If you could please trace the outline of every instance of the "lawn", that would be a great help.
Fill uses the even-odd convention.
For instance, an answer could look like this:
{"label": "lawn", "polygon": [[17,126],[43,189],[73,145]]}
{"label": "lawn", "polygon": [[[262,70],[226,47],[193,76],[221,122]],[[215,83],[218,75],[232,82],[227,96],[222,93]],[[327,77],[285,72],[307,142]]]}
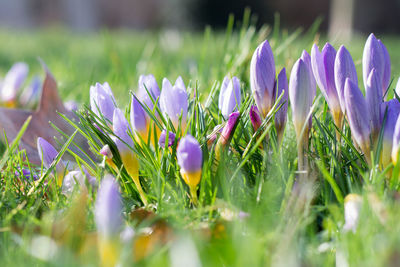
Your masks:
{"label": "lawn", "polygon": [[[135,154],[140,164],[140,178],[150,204],[145,207],[128,170],[123,168],[123,155],[115,155],[113,164],[106,164],[98,153],[93,162],[84,163],[78,158],[78,166],[71,162],[69,168],[85,165],[98,184],[108,173],[117,179],[122,199],[123,233],[115,235],[109,243],[116,251],[105,256],[101,246],[95,212],[97,189],[89,186],[87,191],[75,187],[72,195],[65,195],[54,180],[55,168],[33,167],[41,178],[40,183],[18,178],[16,171],[23,165],[21,153],[2,154],[4,164],[0,177],[0,266],[108,266],[105,259],[117,255],[122,266],[235,266],[332,266],[336,263],[354,266],[395,266],[399,263],[400,223],[399,185],[395,170],[384,170],[377,160],[370,164],[354,145],[347,121],[340,139],[335,135],[335,127],[325,100],[318,88],[308,148],[304,151],[310,166],[306,181],[301,180],[297,168],[296,136],[292,120],[292,110],[290,106],[282,145],[278,142],[272,116],[264,122],[255,135],[249,116],[250,107],[254,104],[250,86],[250,61],[257,46],[267,38],[274,54],[277,74],[285,66],[288,78],[294,64],[305,48],[310,54],[313,43],[323,46],[328,39],[315,28],[287,30],[268,26],[258,29],[246,20],[242,23],[229,22],[226,32],[207,28],[201,33],[166,31],[157,32],[105,31],[94,33],[73,33],[61,28],[26,32],[0,31],[0,78],[5,75],[14,62],[23,61],[30,66],[30,77],[35,74],[45,77],[37,58],[41,58],[56,78],[62,100],[76,100],[80,107],[78,114],[82,120],[80,127],[95,151],[109,143],[114,154],[117,149],[109,137],[113,130],[104,119],[90,111],[89,88],[97,82],[108,82],[122,111],[130,112],[131,92],[137,92],[139,75],[153,73],[160,87],[165,76],[172,82],[181,75],[189,93],[188,124],[186,131],[173,130],[180,138],[189,133],[200,143],[203,156],[201,180],[198,189],[198,203],[194,204],[193,197],[183,179],[177,160],[176,143],[169,149],[153,144],[152,140],[133,140]],[[218,152],[219,141],[207,145],[208,136],[216,125],[224,124],[225,120],[218,109],[218,95],[224,75],[237,76],[241,82],[242,103],[240,109],[241,116],[230,142]],[[357,228],[345,232],[344,197],[351,193],[358,194],[361,205]],[[399,37],[375,34],[386,45],[391,57],[393,89],[400,74]],[[362,54],[367,35],[361,35],[344,44],[353,56],[362,92]],[[342,42],[331,40],[337,51]],[[388,99],[393,99],[393,90],[388,90]],[[132,239],[126,229],[134,230]],[[171,123],[166,123],[168,130],[174,128]]]}

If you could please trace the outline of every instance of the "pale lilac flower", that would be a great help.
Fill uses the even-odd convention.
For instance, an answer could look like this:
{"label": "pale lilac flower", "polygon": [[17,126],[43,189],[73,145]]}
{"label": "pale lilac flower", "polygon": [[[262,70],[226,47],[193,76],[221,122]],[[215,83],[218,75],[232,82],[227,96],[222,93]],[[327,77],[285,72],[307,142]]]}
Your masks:
{"label": "pale lilac flower", "polygon": [[135,96],[132,97],[131,106],[130,119],[133,130],[136,134],[140,135],[143,140],[146,141],[148,137],[149,125],[148,117],[145,111],[141,105],[138,101]]}
{"label": "pale lilac flower", "polygon": [[91,109],[97,116],[101,117],[103,116],[110,121],[112,121],[115,107],[115,101],[111,89],[108,84],[109,83],[106,83],[102,85],[100,83],[96,83],[96,85],[90,87],[90,101]]}
{"label": "pale lilac flower", "polygon": [[307,66],[307,67],[309,71],[311,85],[311,89],[312,93],[310,96],[312,100],[313,101],[316,95],[316,81],[314,76],[312,67],[311,58],[309,54],[306,50],[303,50],[301,57],[301,58]]}
{"label": "pale lilac flower", "polygon": [[257,106],[253,105],[254,106],[251,106],[249,114],[250,118],[254,131],[257,131],[261,125],[262,124],[262,120],[259,112]]}
{"label": "pale lilac flower", "polygon": [[348,195],[347,195],[344,201],[344,215],[345,223],[343,227],[344,231],[351,231],[354,233],[356,232],[357,226],[359,222],[359,219],[362,206],[362,199],[359,195],[355,194],[350,194]]}
{"label": "pale lilac flower", "polygon": [[276,85],[277,92],[276,97],[279,97],[283,92],[283,96],[278,104],[278,108],[280,104],[281,105],[279,109],[275,114],[275,125],[277,132],[278,137],[278,141],[282,140],[283,133],[285,128],[287,118],[288,100],[288,82],[285,68],[284,67],[278,75],[278,77]]}
{"label": "pale lilac flower", "polygon": [[[160,137],[158,142],[160,147],[164,148],[167,140],[166,141],[167,136],[167,132],[165,129],[161,132]],[[173,132],[169,131],[168,134],[168,147],[170,147],[174,144],[176,136]]]}
{"label": "pale lilac flower", "polygon": [[139,78],[139,82],[138,99],[146,105],[152,110],[154,106],[153,101],[156,101],[157,99],[160,95],[160,90],[155,77],[151,74],[147,75],[141,75]]}
{"label": "pale lilac flower", "polygon": [[241,101],[240,82],[238,78],[234,76],[231,80],[226,76],[221,86],[221,88],[219,98],[219,104],[218,106],[224,118],[227,119],[230,114],[235,111],[237,111],[240,106]]}
{"label": "pale lilac flower", "polygon": [[365,86],[366,92],[367,109],[368,109],[371,122],[371,134],[374,147],[378,138],[380,130],[381,130],[382,122],[381,105],[383,101],[382,88],[380,76],[375,68],[373,68],[370,73]]}
{"label": "pale lilac flower", "polygon": [[0,96],[1,102],[8,103],[14,105],[17,97],[18,92],[21,87],[25,81],[29,71],[29,68],[27,64],[22,62],[18,62],[13,65],[6,75],[3,82],[2,87],[0,91]]}
{"label": "pale lilac flower", "polygon": [[[391,156],[393,145],[393,140],[396,123],[399,116],[400,110],[400,102],[396,99],[394,99],[382,104],[387,107],[384,111],[383,117],[386,117],[383,128],[382,152],[381,161],[384,168],[391,162]],[[385,115],[386,112],[386,116]]]}

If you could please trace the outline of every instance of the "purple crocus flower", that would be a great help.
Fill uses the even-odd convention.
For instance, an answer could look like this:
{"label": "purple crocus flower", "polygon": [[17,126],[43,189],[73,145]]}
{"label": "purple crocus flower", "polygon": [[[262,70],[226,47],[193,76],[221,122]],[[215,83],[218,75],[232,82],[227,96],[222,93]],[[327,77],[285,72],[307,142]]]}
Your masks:
{"label": "purple crocus flower", "polygon": [[249,114],[250,118],[254,131],[257,131],[261,125],[262,124],[262,120],[259,112],[257,106],[253,105],[254,106],[251,106]]}
{"label": "purple crocus flower", "polygon": [[284,67],[278,75],[276,86],[277,92],[277,97],[279,97],[283,92],[283,95],[278,105],[282,105],[279,109],[275,114],[275,126],[277,131],[278,139],[279,144],[282,139],[283,134],[286,123],[287,118],[288,100],[288,82],[285,68]]}
{"label": "purple crocus flower", "polygon": [[237,111],[240,106],[241,99],[240,84],[240,80],[236,77],[234,76],[231,80],[226,76],[221,86],[219,98],[219,104],[218,106],[224,118],[227,119],[229,115],[230,114],[234,111]]}
{"label": "purple crocus flower", "polygon": [[239,112],[234,112],[229,115],[229,118],[221,133],[221,135],[218,141],[218,143],[224,146],[228,144],[233,136],[233,134],[236,128],[240,114]]}
{"label": "purple crocus flower", "polygon": [[96,85],[90,87],[90,99],[91,109],[97,116],[101,117],[103,116],[110,121],[112,121],[115,107],[115,102],[111,89],[107,83],[104,84],[96,83]]}
{"label": "purple crocus flower", "polygon": [[[400,78],[399,78],[396,85],[395,92],[400,99]],[[393,98],[396,99],[396,98],[395,94]]]}
{"label": "purple crocus flower", "polygon": [[307,66],[309,70],[310,79],[311,85],[312,94],[310,96],[312,100],[315,98],[316,94],[316,81],[314,76],[312,67],[311,58],[309,54],[306,50],[303,50],[301,57],[301,58]]}
{"label": "purple crocus flower", "polygon": [[363,55],[363,75],[364,85],[367,85],[369,75],[373,68],[375,69],[379,78],[381,90],[383,91],[382,94],[384,94],[390,81],[390,58],[386,48],[381,41],[376,38],[372,32],[368,38],[365,45]]}
{"label": "purple crocus flower", "polygon": [[[291,73],[289,85],[289,96],[293,111],[293,115],[292,115],[296,133],[299,143],[303,143],[303,139],[308,139],[308,136],[309,126],[308,122],[310,118],[310,111],[312,103],[312,99],[311,97],[313,94],[312,84],[310,78],[309,69],[306,64],[302,59],[298,59],[294,65]],[[305,130],[303,134],[302,133],[303,126]]]}
{"label": "purple crocus flower", "polygon": [[147,140],[148,136],[149,127],[149,123],[147,115],[145,111],[141,105],[138,101],[134,95],[132,98],[131,107],[131,111],[130,116],[131,124],[133,129],[136,134],[140,135],[143,140]]}
{"label": "purple crocus flower", "polygon": [[393,136],[393,145],[391,157],[392,157],[392,161],[394,165],[397,165],[398,161],[398,157],[400,148],[400,116],[398,116],[395,126]]}
{"label": "purple crocus flower", "polygon": [[88,172],[84,170],[75,170],[69,172],[65,175],[62,186],[62,190],[61,190],[64,195],[69,196],[73,193],[76,184],[80,185],[79,186],[79,188],[86,188],[86,183],[85,185],[86,179],[90,185],[96,186],[97,182],[95,177],[90,176]]}
{"label": "purple crocus flower", "polygon": [[122,214],[122,208],[121,197],[119,191],[119,187],[117,183],[114,178],[110,175],[106,175],[101,182],[97,195],[95,206],[95,220],[99,235],[103,239],[109,240],[118,236],[120,232],[123,223]]}
{"label": "purple crocus flower", "polygon": [[353,138],[358,145],[364,153],[368,161],[369,160],[370,146],[370,118],[369,113],[367,109],[367,104],[362,93],[356,84],[349,78],[347,78],[345,84],[344,98],[345,100],[346,112],[352,135]]}
{"label": "purple crocus flower", "polygon": [[192,135],[188,135],[180,140],[177,150],[177,158],[180,169],[181,174],[185,182],[191,190],[192,197],[195,198],[195,192],[196,188],[200,181],[202,169],[202,151],[200,145],[196,139]]}
{"label": "purple crocus flower", "polygon": [[[165,129],[161,132],[160,137],[158,142],[159,144],[159,146],[164,148],[166,143],[167,133],[167,131]],[[173,132],[169,131],[168,134],[168,147],[170,147],[174,144],[176,136]]]}
{"label": "purple crocus flower", "polygon": [[250,68],[250,83],[252,92],[257,106],[263,117],[265,117],[272,107],[274,102],[275,96],[274,91],[275,81],[275,77],[276,73],[275,68],[274,57],[269,42],[266,40],[258,46],[255,51],[252,57]]}
{"label": "purple crocus flower", "polygon": [[33,172],[32,173],[29,169],[23,168],[22,169],[16,170],[15,173],[16,176],[19,177],[22,175],[25,179],[30,180],[31,178],[35,181],[38,180],[39,177]]}
{"label": "purple crocus flower", "polygon": [[[40,137],[38,137],[37,142],[37,146],[39,157],[45,168],[50,168],[51,165],[56,158],[58,154],[57,150],[48,142],[44,139]],[[61,186],[65,169],[64,165],[60,160],[56,166],[57,182],[59,186]]]}
{"label": "purple crocus flower", "polygon": [[358,83],[357,74],[353,60],[350,54],[346,48],[342,45],[339,49],[336,55],[335,61],[334,68],[335,83],[340,102],[341,109],[344,114],[346,109],[345,107],[344,90],[346,79],[349,78],[356,86]]}
{"label": "purple crocus flower", "polygon": [[0,91],[0,96],[1,102],[3,102],[10,106],[15,106],[16,102],[17,94],[22,85],[25,81],[29,71],[29,68],[27,64],[22,62],[18,62],[13,65],[6,75],[3,82],[2,87]]}
{"label": "purple crocus flower", "polygon": [[337,90],[335,85],[334,66],[336,54],[336,49],[327,42],[320,53],[318,46],[314,44],[312,50],[311,55],[311,59],[313,71],[316,81],[324,97],[327,102],[333,117],[335,123],[340,129],[341,127],[343,118],[343,114],[340,106],[340,102]]}
{"label": "purple crocus flower", "polygon": [[393,146],[393,139],[396,123],[399,116],[400,110],[400,102],[396,99],[394,99],[382,104],[387,107],[385,124],[383,126],[383,133],[382,152],[381,161],[384,168],[391,162],[391,154]]}
{"label": "purple crocus flower", "polygon": [[141,75],[139,78],[139,82],[138,99],[144,103],[146,105],[152,110],[154,106],[151,97],[155,102],[160,95],[160,90],[155,77],[151,74],[148,75]]}
{"label": "purple crocus flower", "polygon": [[163,82],[162,91],[160,97],[160,103],[161,111],[170,118],[172,122],[175,129],[178,129],[179,123],[179,117],[182,116],[181,124],[181,128],[183,131],[186,127],[186,125],[188,106],[188,96],[186,92],[186,89],[180,76],[176,81],[174,86],[172,86],[168,79],[164,78]]}
{"label": "purple crocus flower", "polygon": [[383,97],[382,94],[382,89],[381,80],[377,71],[374,67],[370,73],[367,80],[365,88],[366,90],[366,98],[367,108],[369,112],[371,121],[371,132],[372,142],[374,147],[379,136],[379,134],[382,124],[381,106]]}

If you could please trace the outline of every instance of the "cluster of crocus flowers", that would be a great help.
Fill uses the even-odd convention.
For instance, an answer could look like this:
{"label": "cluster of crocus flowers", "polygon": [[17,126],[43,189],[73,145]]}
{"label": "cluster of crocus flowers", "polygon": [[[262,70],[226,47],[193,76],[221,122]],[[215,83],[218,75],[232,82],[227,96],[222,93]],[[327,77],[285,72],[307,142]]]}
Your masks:
{"label": "cluster of crocus flowers", "polygon": [[[37,146],[39,157],[43,165],[46,169],[50,168],[53,163],[57,157],[58,153],[54,146],[44,139],[45,138],[38,137],[37,142]],[[55,167],[56,179],[57,185],[60,186],[62,185],[63,179],[66,173],[66,169],[65,166],[61,160],[60,160]]]}
{"label": "cluster of crocus flowers", "polygon": [[21,106],[25,107],[33,107],[38,104],[41,88],[41,81],[39,77],[35,76],[33,77],[31,82],[26,86],[22,92],[20,92],[22,87],[23,87],[28,76],[29,68],[27,64],[23,62],[18,62],[13,65],[4,78],[0,83],[0,105],[12,108]]}
{"label": "cluster of crocus flowers", "polygon": [[240,106],[241,100],[240,84],[240,80],[235,76],[230,79],[226,76],[223,81],[220,89],[220,93],[218,102],[218,106],[221,113],[226,120],[232,112],[237,111]]}
{"label": "cluster of crocus flowers", "polygon": [[102,180],[98,191],[95,206],[95,220],[98,232],[98,247],[102,266],[116,266],[117,263],[120,257],[120,246],[119,235],[122,229],[123,222],[122,213],[122,206],[121,197],[118,184],[112,176],[108,175]]}
{"label": "cluster of crocus flowers", "polygon": [[178,163],[180,167],[180,172],[184,181],[188,185],[192,199],[192,201],[196,206],[197,202],[197,187],[200,181],[202,173],[202,151],[200,145],[196,139],[192,135],[187,135],[180,140],[179,145],[177,149],[177,157]]}
{"label": "cluster of crocus flowers", "polygon": [[269,42],[266,40],[256,48],[251,61],[250,72],[250,85],[257,108],[257,110],[253,108],[250,113],[251,121],[257,123],[252,126],[258,129],[261,118],[265,118],[275,104],[277,98],[282,95],[279,105],[280,107],[275,116],[275,123],[279,140],[282,137],[286,122],[288,94],[288,85],[285,67],[281,70],[276,80],[276,74],[274,58]]}

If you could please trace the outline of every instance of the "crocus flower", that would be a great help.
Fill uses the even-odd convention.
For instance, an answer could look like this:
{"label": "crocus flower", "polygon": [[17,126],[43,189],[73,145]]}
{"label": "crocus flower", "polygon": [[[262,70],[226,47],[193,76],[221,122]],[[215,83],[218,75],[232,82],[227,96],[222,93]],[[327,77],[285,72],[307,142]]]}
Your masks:
{"label": "crocus flower", "polygon": [[254,106],[251,106],[249,114],[250,118],[254,131],[257,131],[261,125],[262,124],[262,120],[259,112],[257,106],[253,105]]}
{"label": "crocus flower", "polygon": [[97,116],[101,117],[103,116],[110,121],[112,121],[115,107],[115,102],[111,89],[107,83],[104,84],[96,83],[96,85],[90,87],[90,99],[91,109]]}
{"label": "crocus flower", "polygon": [[[291,73],[289,87],[289,96],[292,107],[293,113],[293,121],[295,128],[296,133],[298,140],[302,144],[304,139],[308,139],[308,121],[310,117],[310,111],[313,99],[311,97],[313,94],[312,83],[310,79],[309,69],[306,64],[302,59],[298,59],[294,65]],[[302,133],[303,127],[304,129],[304,133]]]}
{"label": "crocus flower", "polygon": [[134,144],[132,139],[128,133],[130,130],[129,124],[121,110],[115,107],[113,118],[113,128],[115,136],[113,139],[118,149],[123,164],[126,170],[133,180],[137,188],[142,200],[145,205],[147,205],[147,199],[141,186],[139,178],[139,163],[134,153],[131,148],[133,148]]}
{"label": "crocus flower", "polygon": [[344,231],[352,231],[355,233],[359,220],[361,208],[362,208],[362,199],[359,195],[355,194],[350,194],[345,197],[344,204],[344,215],[345,223],[343,227]]}
{"label": "crocus flower", "polygon": [[347,116],[351,131],[352,136],[355,141],[364,153],[369,162],[370,156],[370,132],[371,134],[370,125],[370,118],[366,102],[362,93],[358,87],[351,79],[347,78],[346,81],[344,94],[346,110]]}
{"label": "crocus flower", "polygon": [[396,123],[399,116],[400,110],[400,102],[396,99],[392,99],[383,105],[387,106],[386,117],[383,127],[383,136],[382,149],[381,162],[384,169],[391,161],[391,154],[393,146],[393,139]]}
{"label": "crocus flower", "polygon": [[99,252],[102,264],[105,266],[116,266],[119,256],[118,238],[123,225],[121,198],[118,185],[112,176],[107,175],[101,182],[97,195],[95,206],[95,220],[98,232],[99,248]]}
{"label": "crocus flower", "polygon": [[[166,143],[167,133],[167,131],[165,129],[161,132],[160,137],[158,142],[159,144],[159,146],[164,148]],[[176,135],[172,132],[169,131],[168,134],[168,147],[170,147],[174,144]]]}
{"label": "crocus flower", "polygon": [[24,83],[29,71],[28,65],[22,62],[18,62],[13,65],[6,75],[4,79],[2,87],[0,91],[0,96],[1,102],[5,103],[6,106],[12,107],[16,107],[17,96],[18,92],[22,85]]}
{"label": "crocus flower", "polygon": [[394,165],[397,165],[398,161],[398,157],[400,148],[400,115],[397,119],[394,130],[393,137],[393,145],[392,152],[391,157],[392,155],[392,161]]}
{"label": "crocus flower", "polygon": [[368,38],[365,45],[362,59],[363,65],[363,75],[364,85],[367,85],[368,80],[371,70],[375,69],[377,73],[381,90],[382,90],[382,95],[384,94],[390,81],[390,60],[389,55],[386,48],[381,41],[376,38],[372,32]]}
{"label": "crocus flower", "polygon": [[[396,85],[395,92],[400,99],[400,78],[399,78]],[[396,95],[394,95],[394,100],[396,97]]]}
{"label": "crocus flower", "polygon": [[382,92],[382,88],[380,76],[375,68],[373,68],[370,73],[365,86],[366,92],[367,109],[368,109],[371,121],[371,133],[373,147],[376,144],[382,124],[382,120],[381,107],[383,97]]}
{"label": "crocus flower", "polygon": [[250,83],[252,92],[257,106],[263,117],[265,117],[272,107],[274,102],[275,96],[274,92],[275,78],[276,73],[275,68],[274,57],[269,42],[266,40],[258,46],[255,51],[252,57],[250,68]]}
{"label": "crocus flower", "polygon": [[22,177],[21,176],[28,180],[33,179],[34,181],[38,180],[39,177],[34,173],[36,172],[32,172],[28,169],[24,168],[20,169],[15,171],[15,175],[18,177]]}
{"label": "crocus flower", "polygon": [[241,99],[240,86],[240,82],[238,78],[234,76],[231,80],[226,76],[221,86],[219,98],[219,102],[218,106],[221,112],[225,119],[227,119],[229,115],[230,114],[234,111],[237,111],[240,106]]}
{"label": "crocus flower", "polygon": [[135,134],[138,134],[145,142],[148,138],[149,130],[149,120],[146,113],[141,105],[138,101],[135,96],[132,97],[131,106],[131,111],[130,116],[131,124]]}
{"label": "crocus flower", "polygon": [[234,112],[229,115],[229,118],[221,133],[221,134],[217,142],[216,149],[216,158],[219,159],[221,150],[227,147],[229,144],[232,138],[240,117],[240,113],[238,112]]}
{"label": "crocus flower", "polygon": [[72,194],[74,189],[77,184],[79,185],[79,188],[85,188],[86,190],[86,181],[87,179],[89,185],[96,187],[97,185],[97,181],[95,177],[90,176],[88,172],[84,169],[82,170],[76,170],[68,172],[69,173],[65,175],[62,186],[62,190],[61,190],[64,195],[69,196]]}
{"label": "crocus flower", "polygon": [[[56,158],[58,154],[57,150],[48,142],[44,139],[40,137],[38,137],[37,142],[37,146],[39,157],[45,168],[50,168],[51,165]],[[57,182],[58,185],[61,186],[64,174],[65,168],[64,164],[60,161],[59,162],[56,166]]]}
{"label": "crocus flower", "polygon": [[339,98],[341,109],[344,114],[346,109],[345,106],[344,91],[346,79],[349,78],[356,86],[358,83],[357,74],[353,60],[350,54],[346,48],[342,45],[339,49],[336,55],[334,67],[335,84]]}
{"label": "crocus flower", "polygon": [[72,112],[75,111],[79,110],[78,109],[78,104],[77,102],[73,100],[68,100],[70,101],[66,101],[64,104],[64,107],[68,110]]}
{"label": "crocus flower", "polygon": [[161,111],[170,118],[175,129],[178,129],[180,116],[182,116],[181,121],[181,128],[183,131],[186,127],[186,125],[188,106],[188,97],[186,91],[186,89],[180,76],[176,81],[174,86],[172,86],[168,79],[164,78],[162,87],[162,91],[160,97],[160,103]]}
{"label": "crocus flower", "polygon": [[193,201],[195,205],[197,202],[197,197],[196,188],[199,183],[201,178],[202,168],[202,151],[200,145],[194,137],[190,135],[188,135],[181,139],[179,145],[177,149],[177,157],[178,163],[180,167],[180,172],[186,184],[189,186]]}
{"label": "crocus flower", "polygon": [[155,77],[151,74],[147,75],[141,75],[139,78],[139,83],[138,98],[146,105],[152,110],[154,106],[152,102],[157,100],[157,99],[160,95],[160,90]]}
{"label": "crocus flower", "polygon": [[99,153],[102,155],[103,155],[104,162],[106,163],[117,172],[118,172],[118,169],[113,161],[113,155],[111,150],[108,144],[106,144],[100,149]]}
{"label": "crocus flower", "polygon": [[314,76],[312,67],[311,58],[309,54],[306,50],[303,50],[301,57],[301,58],[307,66],[309,71],[311,85],[311,89],[312,93],[310,96],[312,100],[315,98],[316,94],[316,81]]}
{"label": "crocus flower", "polygon": [[37,76],[35,76],[32,80],[28,87],[25,88],[21,95],[19,99],[20,103],[20,105],[25,106],[32,106],[30,107],[37,105],[39,101],[42,84],[41,79]]}
{"label": "crocus flower", "polygon": [[285,128],[287,118],[288,100],[288,84],[286,72],[285,68],[284,67],[278,75],[276,86],[277,92],[277,97],[279,97],[283,92],[283,95],[278,105],[282,105],[279,109],[275,114],[275,125],[277,132],[278,139],[278,143],[280,143],[282,139],[284,130]]}
{"label": "crocus flower", "polygon": [[337,90],[335,84],[334,69],[334,65],[336,54],[336,50],[327,42],[320,53],[318,46],[314,44],[312,48],[311,57],[311,61],[314,75],[317,83],[324,97],[327,102],[331,112],[334,121],[337,127],[341,128],[343,119],[343,115],[342,111],[340,107],[340,102]]}

